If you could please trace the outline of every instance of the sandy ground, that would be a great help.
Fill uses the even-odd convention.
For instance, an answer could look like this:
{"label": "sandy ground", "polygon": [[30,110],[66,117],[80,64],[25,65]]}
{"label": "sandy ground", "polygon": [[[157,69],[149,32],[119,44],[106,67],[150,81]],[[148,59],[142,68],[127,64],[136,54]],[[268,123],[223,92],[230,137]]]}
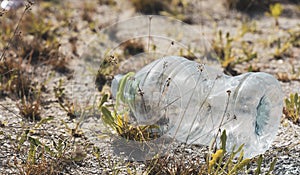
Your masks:
{"label": "sandy ground", "polygon": [[[241,53],[242,43],[247,43],[245,49],[257,52],[257,58],[237,64],[234,69],[239,73],[246,73],[250,66],[255,70],[269,73],[279,79],[285,98],[291,93],[300,92],[300,46],[292,46],[278,58],[274,58],[276,41],[280,38],[283,43],[288,40],[290,31],[297,31],[299,41],[300,23],[300,13],[299,6],[289,2],[282,3],[284,10],[278,20],[279,26],[275,26],[275,19],[265,14],[269,10],[245,13],[234,10],[229,12],[219,1],[203,1],[189,0],[190,3],[182,13],[190,24],[160,16],[153,16],[150,21],[148,16],[141,16],[128,1],[118,1],[115,5],[99,4],[103,1],[91,1],[68,0],[50,8],[49,12],[54,14],[48,19],[55,24],[59,24],[60,20],[67,20],[67,24],[58,29],[60,34],[59,39],[61,46],[58,51],[71,58],[68,66],[73,72],[69,74],[62,74],[55,72],[47,65],[42,65],[34,70],[36,81],[47,81],[46,86],[47,91],[43,95],[42,116],[46,118],[54,115],[54,119],[38,128],[33,127],[36,123],[27,121],[19,115],[19,110],[15,105],[19,102],[8,97],[0,98],[0,121],[4,124],[0,129],[0,171],[4,174],[12,174],[21,172],[17,167],[23,167],[29,147],[29,142],[24,142],[20,150],[17,149],[21,135],[26,128],[32,128],[31,136],[39,138],[47,144],[51,145],[53,141],[64,140],[70,145],[66,152],[66,160],[61,164],[66,164],[60,174],[110,174],[114,172],[124,174],[128,173],[126,165],[139,174],[145,170],[144,162],[129,164],[123,156],[113,154],[114,147],[113,142],[109,129],[102,124],[99,112],[95,104],[103,94],[98,91],[95,85],[96,74],[105,57],[112,55],[119,56],[118,65],[113,69],[114,74],[138,70],[147,63],[161,56],[177,54],[181,47],[186,55],[189,48],[196,57],[204,48],[209,49],[213,48],[214,41],[219,30],[224,34],[228,32],[234,40],[231,47],[236,48],[236,57]],[[300,127],[283,117],[279,131],[275,140],[270,149],[266,152],[262,170],[266,172],[273,157],[278,158],[273,174],[300,174]],[[77,105],[81,117],[71,119],[57,103],[52,89],[56,86],[61,78],[67,98]],[[120,56],[123,50],[122,42],[138,37],[144,45],[145,50],[142,55],[124,58]],[[205,148],[191,145],[183,147],[174,145],[174,157],[181,159],[195,157],[199,159],[205,155],[200,151]],[[196,59],[196,61],[219,67],[220,63],[215,60],[207,60]],[[39,13],[43,7],[41,3],[37,3],[32,8],[33,13]],[[71,128],[75,128],[78,122],[81,135],[75,138]],[[58,19],[63,11],[68,14],[66,18]],[[95,146],[99,149],[99,160],[95,155]],[[102,92],[108,92],[110,87],[106,84]],[[149,46],[149,32],[152,36]],[[76,42],[71,42],[70,38],[75,38]],[[79,161],[74,161],[78,158],[84,157]],[[248,31],[242,28],[247,25]],[[148,54],[147,50],[155,54]],[[18,13],[23,11],[19,8]],[[175,40],[175,44],[170,43]],[[255,164],[251,165],[255,168]]]}

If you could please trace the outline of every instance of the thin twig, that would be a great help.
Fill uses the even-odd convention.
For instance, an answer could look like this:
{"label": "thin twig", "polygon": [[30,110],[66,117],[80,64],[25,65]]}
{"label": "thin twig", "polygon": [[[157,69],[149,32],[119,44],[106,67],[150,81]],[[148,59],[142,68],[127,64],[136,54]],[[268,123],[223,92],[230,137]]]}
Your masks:
{"label": "thin twig", "polygon": [[0,59],[1,62],[5,60],[4,59],[6,53],[12,42],[12,41],[15,37],[19,28],[20,24],[22,20],[25,15],[25,14],[30,8],[32,4],[30,3],[26,5],[24,10],[22,14],[17,23],[17,25],[14,31],[13,35],[9,40],[7,43],[7,44],[2,53]]}

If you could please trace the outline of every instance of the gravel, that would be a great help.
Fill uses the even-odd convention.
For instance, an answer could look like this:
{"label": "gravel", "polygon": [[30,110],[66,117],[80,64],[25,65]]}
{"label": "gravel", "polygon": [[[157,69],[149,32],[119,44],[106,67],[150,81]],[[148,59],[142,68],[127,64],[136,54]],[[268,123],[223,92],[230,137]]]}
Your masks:
{"label": "gravel", "polygon": [[[99,112],[94,103],[98,101],[102,94],[97,91],[94,83],[96,73],[102,61],[102,57],[114,43],[110,38],[101,36],[98,28],[92,31],[87,21],[83,21],[81,17],[83,10],[83,1],[66,0],[63,7],[70,11],[70,29],[66,27],[61,29],[64,33],[60,38],[62,45],[59,51],[72,58],[68,66],[74,71],[71,77],[57,73],[49,75],[50,70],[47,66],[38,68],[39,76],[34,77],[38,80],[49,80],[46,86],[47,92],[43,97],[47,102],[42,108],[42,117],[54,116],[54,118],[29,135],[37,138],[49,145],[60,140],[66,140],[68,147],[59,174],[112,174],[118,172],[117,174],[128,174],[128,166],[130,171],[140,174],[147,169],[145,162],[135,162],[129,161],[127,155],[114,155],[114,137],[111,136],[111,132],[101,121]],[[210,41],[215,37],[215,32],[220,29],[224,32],[230,32],[232,36],[236,36],[242,24],[242,20],[247,21],[255,20],[258,32],[246,34],[241,40],[250,41],[254,44],[258,55],[258,59],[236,65],[236,69],[241,73],[246,72],[249,66],[258,67],[260,71],[266,72],[278,77],[278,73],[284,73],[290,76],[294,65],[297,79],[281,83],[286,98],[291,93],[300,92],[300,67],[299,46],[291,49],[292,54],[280,59],[272,59],[273,50],[266,46],[272,39],[287,35],[286,29],[299,29],[299,22],[300,14],[295,6],[290,4],[284,4],[291,15],[290,17],[285,16],[278,18],[282,34],[275,28],[273,19],[269,17],[256,15],[251,17],[236,11],[228,13],[216,0],[210,1],[203,1],[189,0],[195,4],[190,6],[186,15],[196,24],[189,26],[195,29],[200,29],[205,33],[205,37]],[[17,149],[20,143],[20,137],[26,128],[32,128],[36,123],[28,121],[19,116],[19,111],[16,105],[18,101],[5,97],[0,97],[0,173],[5,174],[17,174],[26,161],[29,148],[29,142],[25,142]],[[271,147],[264,155],[262,166],[263,172],[267,172],[272,161],[276,156],[277,160],[273,174],[280,175],[300,175],[300,126],[288,120],[283,117],[276,138]],[[80,118],[70,119],[57,103],[52,90],[59,80],[63,78],[67,96],[85,112],[84,121],[78,129],[84,134],[76,139],[69,129],[75,127]],[[106,5],[98,6],[91,16],[95,26],[106,27],[117,19],[122,19],[137,15],[128,1],[118,1],[116,6],[112,8]],[[205,157],[208,150],[207,146],[181,144],[176,142],[171,145],[167,155],[177,160],[205,162]],[[68,41],[72,36],[77,38],[77,56],[69,50],[73,47]],[[167,34],[175,39],[181,36],[173,36],[171,32],[175,29],[167,22],[163,28]],[[164,42],[159,48],[161,52],[171,54],[177,50],[168,49]],[[119,31],[115,29],[110,33],[116,36],[128,33],[128,31]],[[184,38],[189,42],[196,42],[193,34],[188,34],[189,38]],[[84,153],[83,160],[76,161],[72,158],[80,156]],[[122,72],[134,67],[127,63],[128,68],[121,68]],[[251,169],[255,171],[257,164],[251,163]],[[153,33],[160,26],[152,26]],[[109,87],[105,86],[103,92],[108,92]],[[96,157],[95,149],[98,149]]]}

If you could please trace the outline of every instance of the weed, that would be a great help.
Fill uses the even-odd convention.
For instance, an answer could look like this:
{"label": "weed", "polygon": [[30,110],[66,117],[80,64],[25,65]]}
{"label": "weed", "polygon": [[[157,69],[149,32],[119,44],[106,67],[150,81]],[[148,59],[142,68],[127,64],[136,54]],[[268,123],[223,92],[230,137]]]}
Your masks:
{"label": "weed", "polygon": [[278,19],[281,14],[282,14],[282,9],[283,11],[282,5],[280,3],[276,3],[274,4],[270,4],[269,9],[269,13],[267,13],[267,15],[272,16],[274,18],[275,22],[275,26],[277,26],[278,28],[279,24]]}
{"label": "weed", "polygon": [[56,86],[55,85],[53,89],[55,97],[56,98],[58,103],[63,110],[67,113],[67,116],[69,116],[71,120],[76,118],[80,115],[77,111],[76,109],[76,105],[68,100],[65,93],[65,88],[63,86],[63,81],[64,80],[60,79]]}
{"label": "weed", "polygon": [[33,95],[33,89],[31,85],[30,77],[25,71],[22,67],[22,59],[16,60],[12,58],[8,58],[10,59],[6,59],[6,61],[2,62],[0,62],[0,88],[1,94],[9,94],[14,98],[21,98],[25,96],[28,97]]}
{"label": "weed", "polygon": [[223,35],[221,29],[218,33],[216,40],[213,40],[213,46],[212,44],[213,49],[216,53],[217,58],[221,63],[222,67],[225,67],[226,70],[228,66],[229,68],[230,66],[230,65],[234,60],[234,58],[231,53],[232,53],[232,46],[233,38],[229,36],[231,35],[228,33],[227,32],[225,36],[225,40],[224,42]]}
{"label": "weed", "polygon": [[238,73],[234,70],[233,70],[235,58],[232,54],[232,46],[233,38],[229,36],[231,35],[228,33],[226,33],[225,40],[224,42],[222,31],[220,29],[217,36],[218,36],[216,40],[213,40],[212,47],[216,54],[215,56],[219,61],[224,69],[224,72],[231,75],[235,75]]}
{"label": "weed", "polygon": [[85,21],[87,21],[90,29],[95,32],[96,32],[95,27],[96,29],[96,25],[93,18],[93,14],[96,13],[96,4],[92,3],[94,1],[86,1],[85,3],[84,1],[83,8],[82,19]]}
{"label": "weed", "polygon": [[141,142],[146,141],[160,137],[158,132],[154,132],[157,127],[156,125],[136,126],[133,125],[129,123],[129,114],[125,112],[121,115],[116,112],[111,112],[104,104],[107,100],[109,95],[105,94],[102,98],[100,103],[99,106],[99,110],[100,110],[102,114],[102,118],[103,122],[111,128],[120,136],[128,140],[140,141]]}
{"label": "weed", "polygon": [[186,23],[191,24],[193,22],[192,19],[187,16],[187,12],[186,12],[189,6],[189,5],[193,5],[188,2],[189,1],[183,0],[172,0],[170,5],[169,6],[170,9],[166,9],[166,10],[160,12],[161,15],[172,17],[182,21]]}
{"label": "weed", "polygon": [[280,38],[278,38],[275,50],[273,55],[275,59],[280,59],[290,54],[289,52],[291,47],[291,43],[288,41],[282,42]]}
{"label": "weed", "polygon": [[299,26],[297,31],[297,28],[295,29],[288,30],[289,36],[290,34],[289,38],[289,42],[290,42],[292,46],[296,47],[300,47],[300,33]]}
{"label": "weed", "polygon": [[257,53],[258,52],[254,51],[252,42],[244,42],[244,40],[241,44],[242,56],[237,58],[236,64],[244,62],[247,62],[256,58],[257,58]]}
{"label": "weed", "polygon": [[68,126],[68,124],[62,120],[63,121],[61,121],[63,125],[64,125],[66,129],[72,137],[76,138],[81,137],[83,136],[83,132],[81,131],[79,127],[80,123],[81,122],[76,122],[75,127],[72,128]]}
{"label": "weed", "polygon": [[95,84],[98,89],[98,91],[101,91],[104,85],[109,83],[112,79],[113,76],[115,72],[118,68],[119,64],[118,65],[119,60],[118,60],[117,56],[113,55],[111,55],[106,58],[105,58],[101,64],[96,76]]}
{"label": "weed", "polygon": [[118,3],[114,0],[99,0],[99,4],[102,5],[114,6]]}
{"label": "weed", "polygon": [[[0,32],[4,36],[0,39],[7,43],[1,56],[1,60],[5,60],[7,52],[15,54],[18,57],[24,60],[28,60],[28,62],[34,65],[42,63],[46,63],[52,65],[54,70],[64,73],[68,73],[69,69],[67,68],[68,60],[59,52],[60,44],[58,40],[59,33],[57,31],[60,25],[55,25],[46,18],[48,18],[47,13],[36,13],[30,11],[32,4],[26,6],[25,10],[20,18],[15,17],[5,23],[1,23],[2,30]],[[15,27],[14,26],[16,22],[17,24],[14,31],[10,30]],[[28,36],[23,37],[24,33]]]}
{"label": "weed", "polygon": [[[20,174],[30,174],[34,175],[45,174],[53,175],[62,174],[67,168],[73,164],[82,162],[86,156],[86,144],[82,147],[75,143],[75,141],[71,141],[69,137],[64,136],[60,134],[55,130],[50,130],[44,128],[47,126],[48,122],[53,121],[54,117],[47,117],[40,120],[39,122],[32,126],[23,126],[24,130],[16,136],[15,149],[15,153],[19,156],[14,157],[13,167],[15,173]],[[20,161],[19,157],[22,157],[22,161]],[[52,136],[48,138],[48,134]]]}
{"label": "weed", "polygon": [[189,4],[188,1],[184,0],[167,0],[163,1],[157,0],[131,0],[131,2],[135,8],[137,12],[140,12],[144,14],[158,14],[175,18],[187,23],[192,23],[190,19],[185,15],[184,14]]}
{"label": "weed", "polygon": [[247,21],[242,23],[240,30],[240,37],[242,37],[247,33],[255,33],[259,31],[257,27],[257,25],[256,21],[250,21],[250,23],[247,19]]}
{"label": "weed", "polygon": [[135,8],[137,10],[135,11],[141,12],[145,14],[160,14],[158,13],[164,10],[168,10],[169,8],[169,6],[168,6],[171,2],[172,0],[163,1],[157,0],[131,0],[131,2]]}
{"label": "weed", "polygon": [[[221,148],[212,153],[207,154],[206,159],[206,163],[199,159],[195,159],[189,160],[189,158],[178,158],[172,155],[157,158],[147,161],[148,173],[151,174],[167,174],[171,175],[180,174],[186,175],[191,174],[216,174],[220,175],[247,174],[251,174],[251,171],[249,169],[250,165],[256,161],[257,167],[254,171],[256,175],[261,173],[261,167],[263,160],[263,156],[261,155],[257,158],[250,159],[246,158],[243,158],[243,145],[239,146],[238,149],[233,148],[233,150],[228,154],[225,148],[226,146],[226,131],[223,131],[221,138]],[[268,172],[265,174],[269,174],[273,171],[276,161],[276,157],[271,163]]]}
{"label": "weed", "polygon": [[[226,139],[227,141],[226,131],[224,130],[221,136],[221,148],[217,150],[212,154],[208,156],[208,161],[207,170],[209,174],[237,174],[241,171],[245,170],[244,168],[250,163],[251,159],[244,159],[243,156],[243,145],[239,146],[239,147],[236,151],[234,146],[233,148],[228,156],[225,156],[226,152]],[[236,162],[235,160],[234,162],[235,157],[237,157],[237,155],[239,155]]]}
{"label": "weed", "polygon": [[[20,165],[15,165],[20,168],[20,173],[36,175],[42,174],[46,174],[53,175],[60,174],[61,172],[68,163],[67,158],[67,151],[68,147],[65,141],[61,140],[57,141],[53,141],[53,149],[43,143],[38,139],[28,135],[27,140],[30,144],[29,149],[27,155],[27,159],[25,163]],[[48,159],[47,156],[51,156],[51,159]]]}
{"label": "weed", "polygon": [[[234,70],[235,65],[244,62],[248,62],[256,58],[257,58],[257,53],[258,52],[254,51],[252,43],[243,41],[241,44],[240,48],[237,48],[233,47],[233,42],[238,40],[238,38],[231,37],[228,31],[225,36],[225,41],[221,29],[218,33],[217,37],[213,40],[212,45],[213,51],[214,51],[216,55],[212,55],[212,57],[215,57],[221,64],[221,65],[224,69],[224,73],[231,75],[236,75],[239,73],[238,72]],[[242,31],[243,36],[245,33]]]}
{"label": "weed", "polygon": [[[6,53],[7,51],[10,47],[12,43],[15,38],[19,33],[19,26],[25,15],[30,9],[31,11],[31,8],[33,4],[33,2],[28,0],[26,6],[25,4],[25,8],[21,16],[18,20],[16,24],[17,24],[13,32],[12,31],[11,29],[14,27],[12,27],[8,32],[7,30],[3,33],[8,34],[13,33],[12,35],[8,35],[6,36],[10,36],[8,42],[7,40],[7,44],[4,48],[2,53],[0,57],[0,60],[1,62],[5,60]],[[1,16],[4,14],[0,13],[2,14]],[[11,24],[13,24],[12,22]],[[6,29],[8,29],[7,27]]]}
{"label": "weed", "polygon": [[126,41],[126,42],[122,44],[123,48],[124,55],[125,57],[135,55],[141,53],[145,51],[144,49],[144,45],[141,41],[135,40],[130,40]]}
{"label": "weed", "polygon": [[[67,159],[66,161],[67,156],[68,146],[66,140],[58,139],[60,140],[48,140],[42,133],[41,137],[43,138],[39,138],[35,136],[36,131],[40,131],[42,126],[46,124],[50,121],[54,119],[54,117],[48,117],[41,120],[35,125],[31,127],[24,127],[24,131],[16,136],[16,141],[15,150],[18,157],[14,157],[13,165],[15,170],[17,174],[30,174],[34,175],[43,174],[55,175],[61,173],[61,172],[67,164]],[[18,161],[19,157],[23,157],[26,159],[22,161]],[[53,136],[56,133],[52,133]]]}
{"label": "weed", "polygon": [[224,3],[224,4],[227,9],[238,10],[242,12],[260,11],[264,11],[264,7],[268,5],[271,2],[269,1],[251,0],[225,0]]}
{"label": "weed", "polygon": [[40,102],[39,100],[31,102],[27,100],[24,98],[20,104],[17,104],[17,108],[18,107],[20,111],[20,115],[27,119],[29,119],[31,121],[37,121],[41,120],[40,111]]}
{"label": "weed", "polygon": [[37,15],[33,13],[29,13],[25,18],[21,29],[23,32],[33,36],[32,38],[24,39],[19,41],[18,45],[16,47],[18,55],[24,59],[28,59],[30,63],[47,62],[45,61],[53,62],[53,59],[57,59],[60,56],[58,51],[60,44],[57,39],[57,33],[55,33],[56,27],[58,27],[45,20],[46,17],[37,16]]}
{"label": "weed", "polygon": [[229,9],[235,9],[243,11],[248,9],[252,6],[254,5],[254,1],[252,0],[225,0],[224,4],[226,8],[227,7]]}
{"label": "weed", "polygon": [[291,119],[294,123],[300,123],[300,99],[298,93],[293,94],[291,93],[289,98],[286,98],[285,101],[285,106],[283,110],[283,112],[287,118]]}
{"label": "weed", "polygon": [[198,159],[192,161],[187,159],[174,157],[172,156],[165,156],[163,157],[155,158],[146,162],[147,168],[148,166],[148,170],[146,170],[147,174],[164,175],[174,175],[181,174],[179,175],[199,174],[205,174],[205,166],[200,166],[204,164]]}

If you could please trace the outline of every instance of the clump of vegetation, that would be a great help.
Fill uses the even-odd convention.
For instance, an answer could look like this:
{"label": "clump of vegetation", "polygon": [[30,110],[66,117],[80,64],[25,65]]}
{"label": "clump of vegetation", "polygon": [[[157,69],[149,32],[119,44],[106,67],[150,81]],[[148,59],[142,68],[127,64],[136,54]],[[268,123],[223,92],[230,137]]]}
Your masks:
{"label": "clump of vegetation", "polygon": [[268,15],[273,17],[275,20],[275,26],[279,26],[279,24],[278,19],[281,14],[282,14],[282,9],[283,11],[282,5],[280,3],[276,3],[274,4],[270,4],[269,9],[269,13],[267,13]]}
{"label": "clump of vegetation", "polygon": [[20,111],[20,115],[27,119],[29,119],[31,121],[37,121],[41,120],[40,111],[40,101],[38,100],[32,102],[25,99],[24,98],[20,104],[17,104],[17,108],[18,107]]}
{"label": "clump of vegetation", "polygon": [[[23,61],[27,61],[29,63],[34,66],[44,64],[52,65],[53,69],[59,72],[66,73],[70,72],[67,66],[68,62],[67,58],[59,52],[60,44],[58,38],[59,34],[58,29],[62,24],[57,25],[48,20],[48,13],[32,12],[30,8],[34,5],[29,1],[24,11],[20,16],[16,15],[10,18],[6,19],[6,23],[0,23],[1,27],[0,32],[1,36],[0,40],[7,44],[3,49],[1,56],[1,60],[5,60],[8,56],[7,53],[12,54],[19,58]],[[9,15],[9,13],[3,15]]]}
{"label": "clump of vegetation", "polygon": [[60,79],[56,86],[53,87],[54,94],[57,101],[60,106],[67,114],[70,118],[70,119],[74,119],[80,116],[80,112],[78,112],[76,108],[74,103],[70,102],[70,101],[67,97],[65,93],[65,88],[63,86],[63,81],[64,80]]}
{"label": "clump of vegetation", "polygon": [[118,57],[114,55],[109,55],[111,56],[106,57],[102,62],[96,76],[95,84],[98,89],[98,91],[102,91],[103,88],[105,84],[109,84],[110,82],[113,78],[113,76],[118,68],[119,64],[117,63],[119,62]]}
{"label": "clump of vegetation", "polygon": [[286,98],[285,101],[285,106],[283,110],[283,112],[287,118],[291,119],[294,123],[300,123],[300,98],[298,94],[299,93],[292,94],[294,93],[291,93],[289,98]]}
{"label": "clump of vegetation", "polygon": [[[221,138],[221,148],[212,153],[208,153],[206,159],[206,163],[203,163],[203,161],[197,159],[189,160],[189,158],[178,158],[171,156],[167,156],[155,158],[147,162],[147,166],[149,167],[149,174],[166,174],[170,175],[177,174],[181,174],[185,175],[192,174],[213,174],[224,175],[233,174],[231,175],[240,174],[250,174],[254,172],[248,168],[255,162],[257,163],[257,167],[254,171],[255,174],[261,174],[261,165],[263,161],[263,156],[261,155],[257,158],[250,159],[248,158],[244,158],[243,145],[242,145],[237,149],[233,148],[233,149],[230,153],[226,152],[226,141],[227,137],[226,135],[226,131],[223,131]],[[270,174],[274,169],[276,162],[276,157],[271,163],[269,169],[266,174]]]}
{"label": "clump of vegetation", "polygon": [[300,26],[297,26],[299,27],[294,29],[288,30],[289,36],[289,42],[290,42],[292,46],[297,47],[299,48],[300,46]]}
{"label": "clump of vegetation", "polygon": [[275,59],[279,59],[283,58],[288,55],[289,55],[289,52],[291,47],[291,43],[288,41],[282,42],[280,38],[278,38],[274,53],[274,55],[273,53]]}
{"label": "clump of vegetation", "polygon": [[227,9],[238,10],[242,12],[248,12],[256,10],[264,10],[264,6],[265,7],[270,3],[269,1],[251,0],[224,0],[224,5]]}
{"label": "clump of vegetation", "polygon": [[131,0],[131,2],[135,8],[137,10],[135,11],[141,12],[145,14],[159,14],[159,12],[170,9],[169,8],[169,4],[173,1],[171,0],[164,1],[156,0]]}
{"label": "clump of vegetation", "polygon": [[290,57],[293,57],[293,47],[299,47],[300,45],[299,39],[300,37],[300,32],[299,27],[295,27],[294,29],[287,30],[288,36],[279,37],[275,37],[273,38],[268,42],[267,43],[268,46],[272,48],[273,52],[272,55],[274,59],[282,59]]}
{"label": "clump of vegetation", "polygon": [[99,4],[102,5],[106,5],[113,6],[117,4],[118,3],[114,0],[99,0]]}
{"label": "clump of vegetation", "polygon": [[103,60],[97,73],[95,82],[96,86],[100,92],[102,90],[105,84],[110,84],[110,83],[117,71],[119,66],[119,63],[123,60],[131,56],[138,55],[136,54],[142,53],[145,51],[145,47],[143,42],[141,40],[135,39],[131,39],[121,44],[122,51],[122,55],[118,55],[114,54],[115,55],[109,55]]}
{"label": "clump of vegetation", "polygon": [[[76,151],[71,144],[71,141],[67,138],[60,137],[59,139],[51,140],[48,139],[42,135],[40,138],[35,136],[34,133],[42,128],[42,126],[46,124],[54,119],[54,117],[48,117],[41,120],[34,126],[30,128],[25,129],[21,134],[17,136],[17,141],[16,150],[18,155],[26,157],[26,161],[20,162],[14,160],[14,168],[16,168],[18,173],[23,174],[30,174],[34,175],[45,174],[54,175],[59,174],[64,171],[64,169],[72,163],[83,161],[76,158],[78,158]],[[53,136],[57,133],[52,133]]]}
{"label": "clump of vegetation", "polygon": [[141,41],[135,40],[129,40],[127,41],[122,44],[124,56],[126,57],[127,56],[132,56],[137,54],[142,53],[146,50],[144,50],[144,45]]}
{"label": "clump of vegetation", "polygon": [[102,118],[103,122],[111,128],[120,136],[126,139],[127,140],[139,141],[141,142],[151,140],[159,137],[159,133],[158,132],[154,132],[158,127],[155,125],[135,126],[129,123],[129,115],[126,111],[122,114],[118,114],[116,111],[112,112],[103,103],[107,102],[108,96],[106,93],[102,98],[100,103],[99,106],[99,110],[100,110],[102,114]]}
{"label": "clump of vegetation", "polygon": [[17,60],[12,58],[7,58],[5,62],[0,62],[0,90],[1,94],[11,95],[9,96],[14,97],[21,98],[25,96],[27,97],[32,95],[33,88],[32,90],[32,88],[30,79],[28,74],[27,74],[22,66],[22,61],[21,59]]}
{"label": "clump of vegetation", "polygon": [[184,13],[187,8],[189,4],[186,0],[167,0],[163,1],[157,0],[131,0],[131,2],[135,8],[137,12],[140,12],[144,14],[158,14],[166,16],[173,17],[177,19],[181,20],[184,22],[191,23],[191,19],[188,18]]}
{"label": "clump of vegetation", "polygon": [[238,72],[234,70],[235,65],[243,62],[247,62],[257,58],[257,53],[253,50],[253,46],[250,43],[246,42],[242,42],[241,47],[242,48],[236,48],[233,46],[233,42],[238,39],[232,37],[229,32],[226,33],[225,38],[225,40],[222,31],[220,30],[217,35],[216,39],[213,40],[212,45],[213,51],[217,55],[212,55],[212,57],[215,57],[221,64],[224,69],[224,73],[231,75],[236,75],[239,73]]}
{"label": "clump of vegetation", "polygon": [[226,8],[227,7],[229,9],[235,9],[239,10],[243,11],[241,10],[246,10],[250,8],[252,6],[253,6],[255,1],[251,0],[225,0],[224,4]]}

